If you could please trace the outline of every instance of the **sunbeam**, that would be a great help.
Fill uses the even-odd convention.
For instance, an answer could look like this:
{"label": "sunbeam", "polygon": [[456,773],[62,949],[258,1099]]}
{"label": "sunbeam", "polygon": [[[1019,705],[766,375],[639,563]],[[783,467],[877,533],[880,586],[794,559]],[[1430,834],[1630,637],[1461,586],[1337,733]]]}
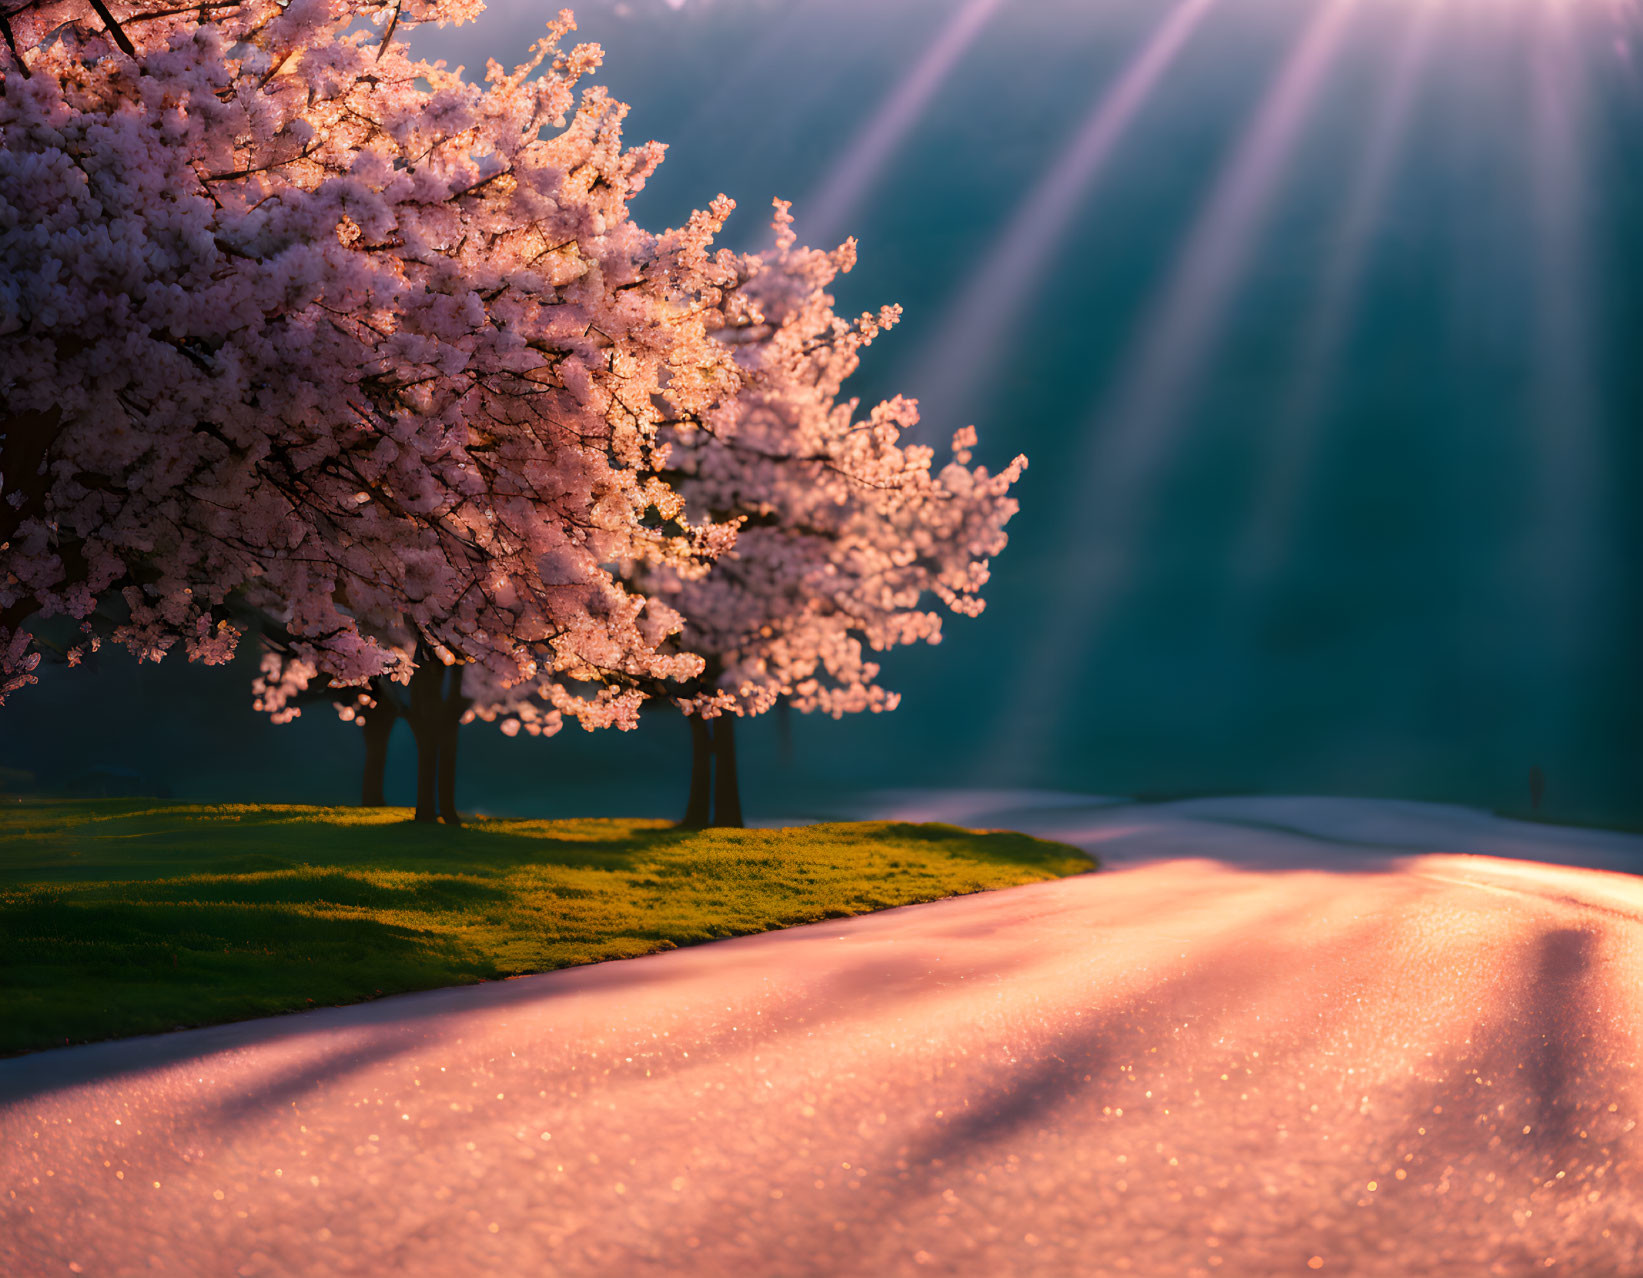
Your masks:
{"label": "sunbeam", "polygon": [[[1112,601],[1124,585],[1139,526],[1180,435],[1182,420],[1267,210],[1326,75],[1340,51],[1358,0],[1327,0],[1308,21],[1214,187],[1157,305],[1144,318],[1136,350],[1124,360],[1120,384],[1094,417],[1084,446],[1070,470],[1083,486],[1074,517],[1066,527],[1057,604],[1022,667],[1034,671],[1069,669],[1077,653],[1093,651]],[[1035,679],[1015,699],[999,737],[999,757],[1014,767],[1033,768],[1057,712],[1060,684]]]}
{"label": "sunbeam", "polygon": [[971,276],[940,329],[924,344],[903,383],[919,395],[926,431],[942,437],[967,420],[968,407],[996,374],[1011,331],[1038,288],[1071,223],[1131,125],[1185,45],[1218,0],[1182,0],[1156,28],[1121,73],[1096,99],[1064,154],[1022,200],[983,266]]}
{"label": "sunbeam", "polygon": [[1432,55],[1436,17],[1445,5],[1440,1],[1422,4],[1410,20],[1374,110],[1366,146],[1347,195],[1322,280],[1298,330],[1298,348],[1291,375],[1277,398],[1273,425],[1264,446],[1266,463],[1248,507],[1250,514],[1231,555],[1228,601],[1236,616],[1235,629],[1253,620],[1265,585],[1278,576],[1291,543],[1309,471],[1315,456],[1317,418],[1351,332],[1368,259],[1395,167],[1409,131],[1421,81]]}
{"label": "sunbeam", "polygon": [[969,0],[952,16],[922,57],[861,130],[822,179],[812,196],[797,207],[799,226],[809,243],[827,246],[843,235],[864,199],[911,130],[924,115],[932,99],[999,8],[1003,0]]}
{"label": "sunbeam", "polygon": [[1559,674],[1551,683],[1562,712],[1571,710],[1575,699],[1568,682],[1576,676],[1592,612],[1600,537],[1594,535],[1603,467],[1594,369],[1590,264],[1587,259],[1585,193],[1591,189],[1582,149],[1583,69],[1566,8],[1554,0],[1546,0],[1531,43],[1529,148],[1535,256],[1533,261],[1535,293],[1533,396],[1530,408],[1531,451],[1534,467],[1523,553],[1532,590],[1546,609]]}

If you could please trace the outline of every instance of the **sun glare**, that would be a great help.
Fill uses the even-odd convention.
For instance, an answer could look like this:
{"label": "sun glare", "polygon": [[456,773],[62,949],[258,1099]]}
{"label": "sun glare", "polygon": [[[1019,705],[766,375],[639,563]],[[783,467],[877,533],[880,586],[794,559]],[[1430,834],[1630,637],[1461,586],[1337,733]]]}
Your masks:
{"label": "sun glare", "polygon": [[801,231],[815,244],[831,245],[846,233],[846,229],[902,143],[928,110],[930,103],[1000,7],[1002,0],[967,0],[941,29],[920,59],[874,113],[818,185],[818,191],[797,209]]}
{"label": "sun glare", "polygon": [[1298,345],[1288,380],[1275,398],[1275,421],[1264,447],[1264,463],[1248,508],[1248,520],[1232,551],[1227,592],[1228,605],[1242,615],[1233,625],[1245,637],[1265,585],[1278,575],[1292,541],[1316,452],[1315,427],[1350,333],[1388,191],[1415,116],[1419,90],[1433,54],[1436,13],[1450,0],[1429,0],[1402,34],[1390,72],[1382,81],[1364,145],[1331,241],[1331,251],[1318,287],[1298,331]]}
{"label": "sun glare", "polygon": [[1065,151],[1025,196],[978,271],[972,274],[941,326],[925,344],[904,381],[920,399],[926,434],[938,438],[964,423],[1008,354],[1008,337],[1036,293],[1080,210],[1086,205],[1128,132],[1184,49],[1219,0],[1182,0],[1156,27],[1113,81],[1103,84]]}
{"label": "sun glare", "polygon": [[[1347,39],[1359,0],[1328,0],[1313,12],[1292,46],[1230,158],[1226,161],[1159,297],[1143,319],[1133,349],[1121,360],[1118,386],[1098,405],[1070,471],[1083,487],[1064,532],[1058,606],[1025,666],[1030,670],[1063,669],[1079,651],[1091,652],[1115,598],[1130,582],[1131,553],[1172,459],[1189,409],[1260,230],[1315,101]],[[1057,688],[1035,684],[1013,702],[1000,757],[1026,760],[1049,739]]]}

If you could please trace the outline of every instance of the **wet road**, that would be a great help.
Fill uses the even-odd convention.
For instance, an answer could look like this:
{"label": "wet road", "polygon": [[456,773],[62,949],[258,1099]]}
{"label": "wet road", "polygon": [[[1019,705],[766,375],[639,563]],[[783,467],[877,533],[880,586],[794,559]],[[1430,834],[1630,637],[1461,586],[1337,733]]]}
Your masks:
{"label": "wet road", "polygon": [[902,815],[1031,828],[1098,850],[1111,872],[546,976],[0,1062],[0,1274],[987,1275],[1568,1275],[1621,1278],[1643,1275],[1643,878],[1643,839],[1506,823],[1452,809],[1351,801],[1219,800],[1134,808],[1005,795],[890,801]]}

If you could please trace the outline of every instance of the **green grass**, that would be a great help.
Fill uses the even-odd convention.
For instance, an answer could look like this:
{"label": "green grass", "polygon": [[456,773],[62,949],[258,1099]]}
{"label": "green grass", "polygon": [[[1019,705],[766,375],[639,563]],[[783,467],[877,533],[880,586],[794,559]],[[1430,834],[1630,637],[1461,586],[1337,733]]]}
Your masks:
{"label": "green grass", "polygon": [[638,955],[714,939],[1080,873],[1092,863],[1075,849],[1018,834],[973,832],[942,825],[859,823],[776,830],[681,832],[664,822],[639,820],[476,821],[461,830],[410,823],[408,811],[235,805],[199,807],[140,800],[0,803],[0,1054],[225,1021]]}

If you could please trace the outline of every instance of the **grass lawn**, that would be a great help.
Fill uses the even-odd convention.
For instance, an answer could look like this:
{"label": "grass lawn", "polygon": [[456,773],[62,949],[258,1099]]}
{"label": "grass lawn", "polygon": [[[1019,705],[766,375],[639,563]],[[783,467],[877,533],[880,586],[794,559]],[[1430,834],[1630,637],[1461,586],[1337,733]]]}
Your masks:
{"label": "grass lawn", "polygon": [[206,807],[133,800],[0,803],[0,1054],[219,1022],[649,953],[692,943],[1074,874],[1090,869],[1092,861],[1073,848],[1013,833],[978,833],[942,825],[859,823],[776,830],[680,832],[666,822],[642,820],[476,821],[462,830],[412,824],[407,811],[238,805]]}

